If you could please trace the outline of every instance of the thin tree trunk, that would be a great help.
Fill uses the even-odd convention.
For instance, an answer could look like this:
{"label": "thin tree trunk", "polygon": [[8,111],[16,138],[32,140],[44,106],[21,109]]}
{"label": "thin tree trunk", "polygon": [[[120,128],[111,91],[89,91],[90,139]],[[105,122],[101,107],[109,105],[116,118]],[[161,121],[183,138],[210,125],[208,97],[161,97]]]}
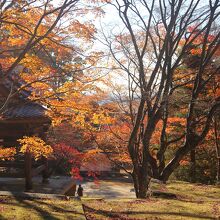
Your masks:
{"label": "thin tree trunk", "polygon": [[217,157],[217,172],[216,179],[217,185],[220,185],[220,148],[218,148]]}
{"label": "thin tree trunk", "polygon": [[196,180],[196,153],[195,149],[194,149],[190,151],[190,164],[191,162],[190,166],[190,170],[189,172],[190,176],[190,180],[193,184]]}
{"label": "thin tree trunk", "polygon": [[31,153],[27,152],[25,154],[25,190],[27,191],[32,190],[33,186],[32,181],[32,158]]}
{"label": "thin tree trunk", "polygon": [[136,198],[138,198],[138,181],[136,176],[135,173],[132,173],[132,176],[134,187]]}
{"label": "thin tree trunk", "polygon": [[215,138],[216,154],[217,163],[216,165],[217,171],[216,180],[217,184],[220,184],[220,147],[218,135],[218,129],[217,116],[215,116],[214,119],[214,130]]}
{"label": "thin tree trunk", "polygon": [[192,139],[197,139],[192,137],[190,139],[186,141],[184,145],[177,150],[174,157],[166,166],[161,174],[159,179],[162,181],[166,182],[175,169],[178,167],[180,162],[183,157],[183,155],[185,155],[187,154],[197,146],[197,141],[196,141]]}
{"label": "thin tree trunk", "polygon": [[49,183],[49,179],[48,181],[49,176],[48,161],[48,159],[44,157],[43,160],[42,160],[45,166],[45,168],[42,173],[42,183]]}

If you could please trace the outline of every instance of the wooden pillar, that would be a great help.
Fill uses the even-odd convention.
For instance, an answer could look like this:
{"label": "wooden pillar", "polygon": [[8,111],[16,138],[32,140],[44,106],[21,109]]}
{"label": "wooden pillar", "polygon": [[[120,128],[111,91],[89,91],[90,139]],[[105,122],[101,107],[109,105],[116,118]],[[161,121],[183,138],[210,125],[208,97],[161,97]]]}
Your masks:
{"label": "wooden pillar", "polygon": [[33,188],[32,179],[32,158],[31,153],[27,152],[25,154],[25,190],[28,191],[32,189]]}

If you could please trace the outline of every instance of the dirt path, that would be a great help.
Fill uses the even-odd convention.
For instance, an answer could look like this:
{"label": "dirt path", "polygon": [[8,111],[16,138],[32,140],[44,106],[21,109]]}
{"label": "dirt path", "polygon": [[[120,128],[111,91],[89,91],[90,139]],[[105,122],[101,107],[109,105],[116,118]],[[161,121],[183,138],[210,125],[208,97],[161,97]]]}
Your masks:
{"label": "dirt path", "polygon": [[99,180],[98,183],[90,182],[84,182],[83,181],[82,186],[84,190],[84,196],[86,197],[105,198],[135,198],[135,195],[133,185],[132,183],[128,181],[124,181],[120,179],[112,179],[107,180]]}

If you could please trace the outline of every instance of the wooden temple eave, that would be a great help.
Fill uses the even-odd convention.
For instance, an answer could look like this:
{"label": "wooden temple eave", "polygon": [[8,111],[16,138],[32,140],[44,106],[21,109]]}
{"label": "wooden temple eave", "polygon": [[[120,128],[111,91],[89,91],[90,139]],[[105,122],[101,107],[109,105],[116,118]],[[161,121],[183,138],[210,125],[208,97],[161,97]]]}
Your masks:
{"label": "wooden temple eave", "polygon": [[19,138],[26,135],[26,136],[31,135],[38,134],[42,133],[49,128],[50,124],[50,122],[47,118],[47,120],[40,118],[38,119],[30,119],[8,120],[0,120],[0,138],[9,137],[17,137]]}

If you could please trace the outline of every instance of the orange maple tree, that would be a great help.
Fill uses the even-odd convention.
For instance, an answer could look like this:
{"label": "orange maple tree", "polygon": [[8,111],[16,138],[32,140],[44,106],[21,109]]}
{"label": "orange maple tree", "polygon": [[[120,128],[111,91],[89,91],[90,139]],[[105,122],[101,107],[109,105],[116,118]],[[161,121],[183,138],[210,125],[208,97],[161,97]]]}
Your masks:
{"label": "orange maple tree", "polygon": [[[54,2],[45,0],[40,2],[32,1],[4,1],[0,3],[1,10],[0,17],[0,31],[1,35],[0,50],[0,69],[1,79],[8,78],[12,80],[11,89],[5,102],[1,103],[0,112],[4,111],[10,101],[21,91],[26,90],[29,94],[29,98],[33,101],[38,102],[47,107],[47,114],[53,120],[53,125],[57,125],[66,120],[76,127],[88,127],[92,128],[91,123],[104,121],[103,114],[96,111],[90,103],[94,96],[85,93],[96,92],[97,88],[93,82],[98,74],[89,67],[94,66],[101,53],[86,51],[86,49],[92,47],[93,41],[93,36],[96,30],[91,20],[102,12],[101,8],[77,4],[80,0],[69,0],[54,4]],[[37,158],[41,155],[45,155],[46,151],[40,150],[35,146],[32,153]],[[14,152],[12,148],[7,150],[3,149],[1,155],[3,158],[3,153],[8,157],[9,151]],[[87,20],[83,19],[85,13],[92,13],[91,19]],[[27,151],[22,146],[22,152]],[[91,121],[88,123],[88,117]],[[31,141],[30,138],[26,141]]]}
{"label": "orange maple tree", "polygon": [[[113,5],[119,15],[121,26],[117,26],[108,35],[104,32],[105,42],[111,55],[113,66],[113,71],[123,75],[127,82],[125,95],[119,94],[118,101],[130,119],[131,130],[127,139],[126,147],[132,162],[130,173],[133,179],[136,195],[139,199],[147,197],[147,190],[151,177],[166,181],[185,159],[187,155],[196,149],[206,137],[212,125],[212,119],[220,107],[219,97],[209,95],[209,89],[219,73],[217,54],[219,47],[219,29],[215,32],[214,27],[219,15],[218,10],[219,5],[217,0],[208,2],[204,11],[199,5],[200,1],[195,2],[190,0],[186,8],[183,1],[154,1],[141,3],[135,0],[133,1],[113,1],[108,4]],[[127,101],[127,107],[123,106]]]}

